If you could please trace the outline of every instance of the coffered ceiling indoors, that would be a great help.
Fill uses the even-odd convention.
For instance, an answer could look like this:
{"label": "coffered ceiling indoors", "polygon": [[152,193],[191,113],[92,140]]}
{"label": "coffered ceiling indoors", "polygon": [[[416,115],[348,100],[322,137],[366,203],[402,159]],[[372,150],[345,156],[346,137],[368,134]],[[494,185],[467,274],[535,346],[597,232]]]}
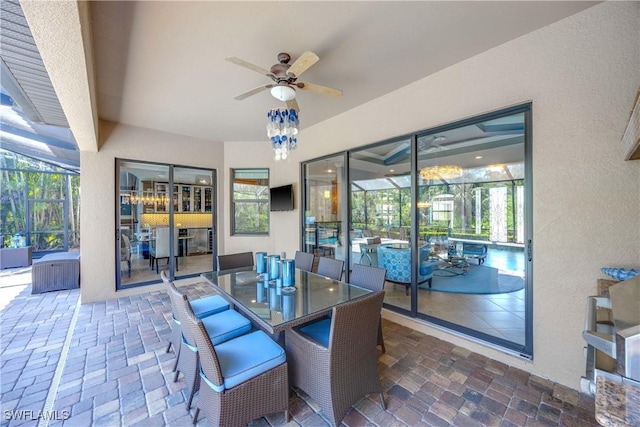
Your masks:
{"label": "coffered ceiling indoors", "polygon": [[[293,61],[306,50],[314,51],[321,59],[305,72],[301,80],[343,90],[343,97],[335,98],[298,90],[297,97],[303,129],[511,40],[592,6],[597,2],[522,2],[427,2],[335,2],[313,1],[272,2],[214,1],[205,2],[97,1],[84,4],[73,2],[47,2],[49,10],[43,12],[42,1],[20,3],[80,149],[96,151],[98,142],[89,142],[99,119],[218,141],[265,141],[266,112],[274,106],[285,105],[265,91],[241,101],[234,100],[234,96],[271,81],[268,77],[226,61],[226,57],[235,56],[266,69],[277,62],[278,52],[289,52]],[[70,7],[76,19],[67,22]]]}

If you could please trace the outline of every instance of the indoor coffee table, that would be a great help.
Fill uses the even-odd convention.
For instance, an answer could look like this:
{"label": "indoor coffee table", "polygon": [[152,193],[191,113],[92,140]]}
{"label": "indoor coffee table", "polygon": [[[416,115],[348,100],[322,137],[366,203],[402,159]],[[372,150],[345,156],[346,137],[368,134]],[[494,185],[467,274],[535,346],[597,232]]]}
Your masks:
{"label": "indoor coffee table", "polygon": [[434,273],[438,272],[442,272],[442,275],[462,275],[467,273],[469,269],[470,265],[468,262],[466,257],[460,256],[449,256],[445,257],[439,257],[443,262],[436,267],[436,271]]}

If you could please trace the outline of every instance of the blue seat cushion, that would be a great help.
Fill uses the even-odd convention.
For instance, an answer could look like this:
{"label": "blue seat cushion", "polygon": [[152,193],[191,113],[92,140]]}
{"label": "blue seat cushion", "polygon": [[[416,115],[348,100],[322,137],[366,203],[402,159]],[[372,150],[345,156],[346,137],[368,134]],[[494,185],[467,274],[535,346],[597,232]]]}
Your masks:
{"label": "blue seat cushion", "polygon": [[236,311],[230,309],[201,319],[206,330],[210,337],[212,344],[216,345],[244,334],[251,330],[251,324],[249,320]]}
{"label": "blue seat cushion", "polygon": [[331,326],[331,317],[324,317],[316,321],[310,323],[299,328],[299,332],[303,333],[325,347],[329,347],[329,338]]}
{"label": "blue seat cushion", "polygon": [[433,273],[435,265],[438,263],[434,262],[426,261],[421,263],[420,267],[419,272],[422,277],[422,279],[426,279],[431,277]]}
{"label": "blue seat cushion", "polygon": [[189,301],[192,309],[197,318],[203,318],[229,309],[229,303],[225,299],[218,295],[213,295],[211,296],[205,297]]}
{"label": "blue seat cushion", "polygon": [[[218,358],[221,371],[224,380],[223,389],[230,389],[251,379],[285,362],[286,358],[285,351],[262,331],[256,331],[222,343],[216,346],[215,351]],[[218,391],[223,391],[217,387],[212,387]]]}

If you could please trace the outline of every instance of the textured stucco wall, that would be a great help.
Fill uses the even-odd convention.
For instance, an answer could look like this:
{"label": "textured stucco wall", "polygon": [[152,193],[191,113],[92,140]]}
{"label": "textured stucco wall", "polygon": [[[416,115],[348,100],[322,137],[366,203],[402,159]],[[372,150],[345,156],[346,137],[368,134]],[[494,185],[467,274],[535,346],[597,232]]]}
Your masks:
{"label": "textured stucco wall", "polygon": [[[529,362],[387,313],[389,317],[574,388],[578,388],[585,365],[582,335],[586,297],[595,292],[597,278],[604,277],[598,270],[603,266],[637,267],[640,263],[640,161],[625,161],[621,141],[640,82],[640,2],[607,2],[498,47],[301,132],[299,148],[293,158],[304,160],[446,123],[528,101],[533,102],[533,179],[534,267],[533,271],[534,327],[534,360]],[[299,168],[291,168],[278,172],[281,181],[298,181]],[[300,232],[292,227],[288,239],[297,243]]]}
{"label": "textured stucco wall", "polygon": [[[82,227],[81,260],[81,297],[82,303],[97,301],[149,291],[149,286],[115,293],[115,216],[114,201],[116,192],[115,183],[115,158],[119,158],[208,168],[222,170],[224,155],[224,144],[210,141],[106,122],[101,122],[100,131],[103,148],[97,153],[81,152],[81,221]],[[225,180],[218,176],[218,204],[222,205],[221,192]],[[218,228],[224,222],[224,211],[220,210],[217,220]]]}
{"label": "textured stucco wall", "polygon": [[226,182],[230,183],[230,175],[231,169],[244,168],[270,168],[270,188],[294,183],[294,198],[296,209],[292,211],[270,213],[270,231],[269,236],[263,236],[231,235],[231,226],[229,202],[230,184],[225,187],[226,192],[224,208],[228,219],[223,223],[224,236],[224,248],[227,253],[250,251],[265,251],[269,253],[278,253],[285,252],[288,258],[292,258],[300,243],[294,238],[300,234],[298,230],[299,218],[299,177],[295,172],[291,178],[289,171],[299,171],[299,162],[296,158],[276,162],[265,133],[265,141],[255,142],[225,142],[225,163],[223,172]]}

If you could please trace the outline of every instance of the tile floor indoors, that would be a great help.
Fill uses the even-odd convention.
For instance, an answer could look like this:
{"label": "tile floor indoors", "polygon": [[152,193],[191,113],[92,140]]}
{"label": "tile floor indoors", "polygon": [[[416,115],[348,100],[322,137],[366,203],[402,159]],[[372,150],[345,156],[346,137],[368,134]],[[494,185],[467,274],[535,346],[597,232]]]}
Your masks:
{"label": "tile floor indoors", "polygon": [[[2,426],[191,426],[191,415],[185,410],[184,381],[173,382],[172,366],[175,354],[165,352],[169,332],[170,302],[166,292],[158,291],[96,303],[79,305],[79,290],[63,291],[31,295],[30,277],[26,268],[22,275],[4,271],[0,273],[1,347],[0,362]],[[379,367],[387,408],[384,412],[377,403],[377,396],[360,400],[342,422],[348,426],[575,426],[597,425],[594,418],[594,401],[591,397],[483,356],[385,320],[383,326],[387,352],[379,356]],[[327,426],[314,402],[298,390],[290,399],[290,426]],[[175,282],[193,298],[211,293],[211,288],[197,279]],[[277,414],[253,421],[252,426],[285,426],[283,415]],[[58,419],[36,419],[39,413]],[[197,425],[207,425],[206,418],[201,418]]]}

